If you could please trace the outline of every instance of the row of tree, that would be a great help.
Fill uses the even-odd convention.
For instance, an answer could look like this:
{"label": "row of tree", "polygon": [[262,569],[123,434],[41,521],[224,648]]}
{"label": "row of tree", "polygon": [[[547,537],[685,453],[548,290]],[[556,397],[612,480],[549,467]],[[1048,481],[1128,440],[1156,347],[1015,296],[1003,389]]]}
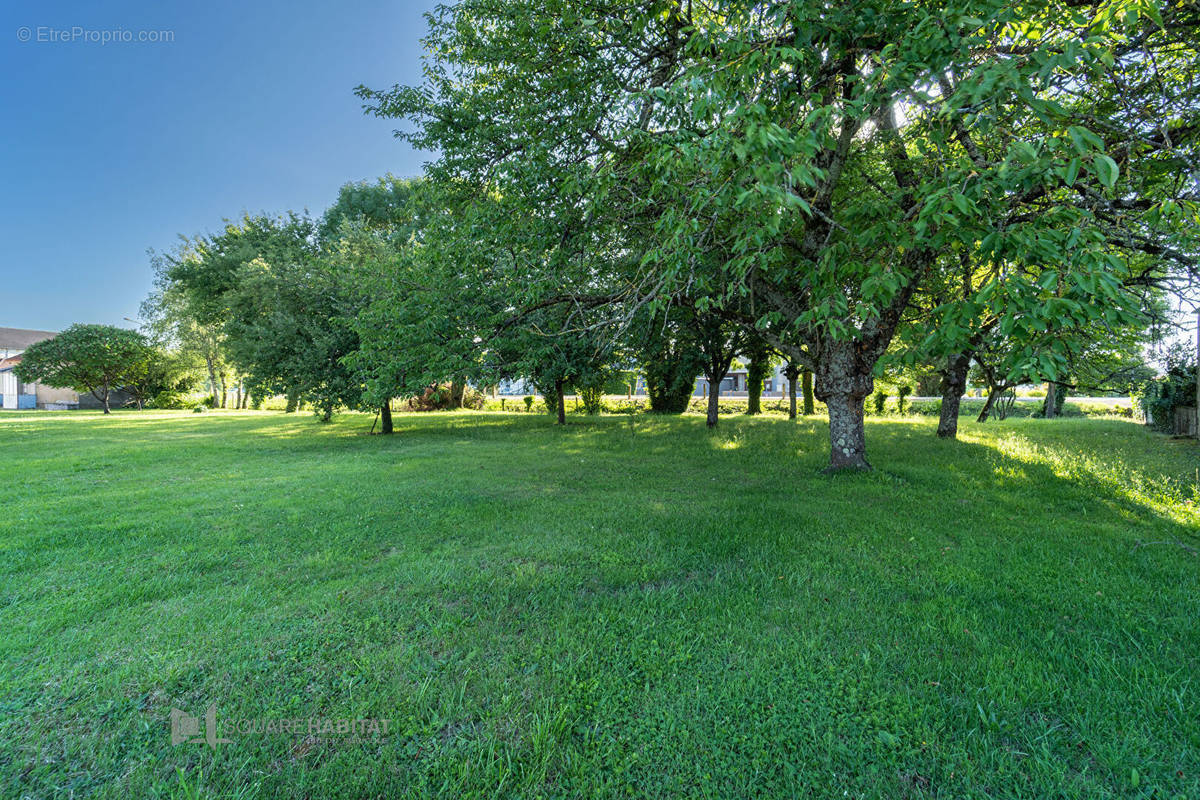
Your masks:
{"label": "row of tree", "polygon": [[[389,401],[446,381],[453,399],[465,385],[528,377],[563,421],[565,390],[594,395],[614,369],[641,367],[654,411],[682,412],[699,373],[716,387],[737,355],[748,359],[757,386],[772,352],[828,406],[832,468],[867,468],[862,406],[880,372],[896,366],[935,365],[944,397],[938,435],[952,438],[972,365],[997,399],[1014,384],[1034,380],[1097,387],[1130,371],[1150,330],[1196,274],[1200,98],[1195,69],[1200,13],[1194,4],[1140,0],[1029,2],[686,2],[464,0],[430,14],[425,85],[359,90],[369,112],[409,123],[401,137],[438,155],[423,178],[347,185],[324,216],[248,216],[158,259],[159,288],[145,309],[159,337],[202,355],[214,386],[222,369],[234,371],[253,393],[287,393],[291,405],[307,399],[327,418],[338,406],[379,408],[390,431]],[[716,425],[716,392],[710,395],[709,424]]]}

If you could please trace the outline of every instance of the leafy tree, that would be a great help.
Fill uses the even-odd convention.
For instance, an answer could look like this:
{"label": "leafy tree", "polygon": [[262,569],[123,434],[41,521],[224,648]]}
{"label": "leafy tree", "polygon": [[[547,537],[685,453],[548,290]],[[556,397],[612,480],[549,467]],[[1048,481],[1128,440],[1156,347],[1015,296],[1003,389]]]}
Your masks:
{"label": "leafy tree", "polygon": [[90,392],[102,405],[105,414],[110,414],[110,394],[132,382],[146,363],[148,347],[145,337],[136,331],[105,325],[75,324],[53,338],[36,343],[25,350],[15,372],[23,382],[40,382],[50,386],[71,388],[79,392]]}
{"label": "leafy tree", "polygon": [[695,387],[696,377],[703,369],[704,358],[700,351],[696,332],[690,325],[690,315],[683,309],[674,307],[659,313],[642,312],[628,332],[644,376],[650,411],[661,413],[679,414],[686,411]]}
{"label": "leafy tree", "polygon": [[[187,239],[176,252],[167,256],[162,274],[164,289],[177,294],[187,317],[202,330],[218,332],[229,363],[243,373],[253,389],[285,392],[288,396],[288,411],[295,410],[302,391],[300,385],[283,385],[279,362],[256,362],[258,358],[270,355],[251,320],[261,323],[269,311],[256,302],[266,298],[264,273],[312,263],[318,253],[315,223],[306,216],[290,213],[282,216],[246,215],[238,222],[228,221],[219,233]],[[223,406],[227,390],[226,376],[218,370],[219,398],[216,404]]]}
{"label": "leafy tree", "polygon": [[348,359],[364,382],[366,400],[380,407],[392,397],[422,394],[427,387],[451,380],[457,408],[467,380],[488,384],[498,378],[493,350],[491,364],[484,357],[497,322],[513,309],[494,287],[506,275],[505,255],[489,247],[489,222],[482,209],[488,203],[464,189],[412,183],[404,201],[412,207],[395,217],[397,225],[380,227],[351,223],[342,227],[342,267],[353,272],[365,301],[352,322],[360,341],[358,352]]}
{"label": "leafy tree", "polygon": [[337,241],[343,235],[342,224],[347,221],[359,224],[363,229],[380,233],[401,245],[420,232],[423,227],[423,215],[428,209],[420,200],[423,180],[397,177],[390,174],[374,181],[351,182],[342,186],[334,202],[321,217],[317,230],[320,240],[328,245]]}
{"label": "leafy tree", "polygon": [[556,304],[511,318],[514,324],[502,326],[503,335],[493,335],[489,341],[498,360],[496,366],[503,374],[528,377],[543,397],[548,411],[555,414],[558,424],[565,424],[565,408],[564,395],[567,387],[595,387],[598,393],[611,374],[617,358],[613,351],[615,338],[607,326],[593,327],[587,321],[586,311],[560,304]]}
{"label": "leafy tree", "polygon": [[774,363],[773,353],[763,338],[755,332],[751,332],[747,339],[746,351],[745,355],[748,359],[747,378],[748,399],[747,406],[747,415],[761,414],[761,395],[766,377],[771,374]]}
{"label": "leafy tree", "polygon": [[1165,354],[1165,369],[1164,374],[1145,383],[1138,392],[1139,400],[1148,422],[1163,431],[1171,431],[1174,425],[1175,412],[1178,407],[1197,406],[1197,370],[1195,353],[1189,342],[1168,348]]}
{"label": "leafy tree", "polygon": [[727,321],[713,311],[699,311],[696,315],[695,323],[698,333],[699,348],[704,358],[703,369],[708,386],[706,424],[708,428],[715,428],[719,421],[719,404],[720,384],[727,374],[736,355],[745,348],[749,333],[741,326]]}
{"label": "leafy tree", "polygon": [[128,393],[140,410],[148,404],[158,407],[170,407],[179,403],[182,396],[191,391],[196,383],[195,371],[185,358],[148,344],[122,380],[121,388]]}
{"label": "leafy tree", "polygon": [[[913,4],[896,0],[838,6],[812,1],[621,4],[466,0],[432,15],[426,87],[362,92],[377,114],[416,119],[415,144],[441,153],[434,175],[489,187],[518,208],[554,221],[563,242],[618,245],[641,255],[634,267],[612,258],[628,286],[650,287],[659,298],[706,297],[726,317],[757,330],[795,362],[811,368],[830,415],[831,468],[867,468],[862,403],[872,390],[875,370],[920,290],[963,250],[978,264],[1017,265],[977,289],[975,301],[998,309],[1001,334],[1014,343],[1018,327],[1044,325],[1062,313],[1119,323],[1137,306],[1125,283],[1127,264],[1109,245],[1117,233],[1168,240],[1195,211],[1179,199],[1123,208],[1127,191],[1171,161],[1176,142],[1195,133],[1187,63],[1195,54],[1194,15],[1183,6],[1131,0],[1100,4],[975,2]],[[1162,55],[1170,98],[1158,135],[1127,108],[1097,116],[1097,102],[1137,64],[1155,62]],[[1023,346],[1029,371],[1054,375],[1063,364],[1055,349]],[[1097,302],[1052,301],[1051,271],[1059,285],[1087,287]],[[529,272],[536,284],[562,263],[546,258]],[[1034,280],[1032,266],[1052,265]]]}
{"label": "leafy tree", "polygon": [[[422,181],[415,179],[403,179],[389,175],[377,180],[346,184],[341,189],[336,200],[322,217],[317,231],[323,247],[340,270],[352,274],[358,310],[349,321],[361,344],[365,326],[359,324],[358,317],[376,298],[373,290],[387,283],[384,277],[399,254],[411,246],[424,227],[422,216],[428,207],[421,201]],[[382,434],[389,435],[394,431],[391,409],[392,393],[402,390],[399,384],[389,386],[386,380],[380,380],[380,371],[370,369],[370,359],[359,359],[357,350],[343,357],[348,365],[356,369],[364,383],[364,402],[374,402],[380,413]]]}
{"label": "leafy tree", "polygon": [[250,377],[251,389],[257,393],[289,392],[311,404],[326,422],[338,406],[357,406],[362,394],[359,379],[343,360],[358,349],[358,338],[349,322],[356,310],[345,274],[322,256],[311,256],[307,261],[273,264],[257,259],[246,265],[231,303],[232,315],[227,326],[231,357]]}
{"label": "leafy tree", "polygon": [[217,407],[225,391],[219,376],[228,374],[231,369],[226,353],[224,328],[222,324],[213,322],[202,323],[194,313],[183,287],[170,279],[168,272],[175,261],[187,257],[179,253],[166,257],[151,251],[151,260],[155,273],[155,287],[141,306],[139,315],[149,338],[158,348],[171,352],[181,361],[185,370],[202,370],[207,376],[212,395],[213,407]]}

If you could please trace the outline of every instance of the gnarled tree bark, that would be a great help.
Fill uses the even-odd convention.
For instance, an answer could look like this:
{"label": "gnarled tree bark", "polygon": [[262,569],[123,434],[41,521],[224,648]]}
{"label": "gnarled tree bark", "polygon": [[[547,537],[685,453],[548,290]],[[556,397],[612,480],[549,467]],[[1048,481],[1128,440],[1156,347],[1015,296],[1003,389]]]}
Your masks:
{"label": "gnarled tree bark", "polygon": [[957,353],[950,356],[942,372],[942,397],[937,437],[956,439],[961,400],[966,390],[966,383],[970,362],[970,355],[963,353]]}
{"label": "gnarled tree bark", "polygon": [[1005,390],[995,386],[990,387],[988,396],[984,406],[977,418],[977,422],[985,422],[987,421],[996,402],[1000,395]]}
{"label": "gnarled tree bark", "polygon": [[863,404],[874,388],[872,373],[873,363],[865,365],[860,347],[852,342],[832,342],[826,344],[817,363],[817,383],[816,396],[825,403],[829,411],[831,456],[829,470],[857,469],[862,470],[871,468],[866,456],[863,416]]}

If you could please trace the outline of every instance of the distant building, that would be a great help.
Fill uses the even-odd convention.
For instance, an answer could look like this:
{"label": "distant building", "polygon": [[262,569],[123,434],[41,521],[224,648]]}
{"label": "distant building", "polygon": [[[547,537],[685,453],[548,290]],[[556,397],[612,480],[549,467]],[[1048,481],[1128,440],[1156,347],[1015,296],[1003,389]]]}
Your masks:
{"label": "distant building", "polygon": [[522,378],[501,380],[495,387],[497,395],[509,396],[516,395],[535,395],[537,392],[531,381]]}
{"label": "distant building", "polygon": [[[719,384],[718,391],[720,396],[739,397],[748,396],[748,371],[743,368],[730,370]],[[785,364],[781,363],[775,366],[771,374],[765,379],[762,393],[762,397],[784,397],[787,392],[787,379],[784,373]],[[709,384],[706,378],[701,375],[696,380],[693,396],[700,397],[707,397],[709,390]]]}
{"label": "distant building", "polygon": [[24,383],[19,380],[14,369],[21,362],[21,355],[30,345],[55,337],[57,332],[0,327],[0,409],[10,410],[29,409],[57,409],[100,408],[101,404],[88,394],[81,397],[75,390],[68,388],[49,387],[39,383]]}
{"label": "distant building", "polygon": [[[736,397],[748,397],[748,371],[743,368],[730,370],[719,384],[719,396]],[[788,384],[785,372],[785,364],[779,363],[764,381],[762,397],[783,397],[787,395]],[[497,387],[497,395],[533,395],[538,393],[532,383],[524,379],[502,380]],[[692,395],[696,397],[708,397],[709,385],[705,376],[701,375],[695,379]],[[647,392],[644,377],[639,374],[633,392],[634,396],[645,396]]]}

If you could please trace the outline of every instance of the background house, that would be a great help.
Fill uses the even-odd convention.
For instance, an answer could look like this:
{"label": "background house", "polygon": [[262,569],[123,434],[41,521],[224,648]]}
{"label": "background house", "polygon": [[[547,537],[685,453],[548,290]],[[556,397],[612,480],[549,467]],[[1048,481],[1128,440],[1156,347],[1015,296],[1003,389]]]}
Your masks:
{"label": "background house", "polygon": [[89,394],[82,397],[72,389],[45,386],[39,383],[22,383],[13,370],[21,359],[21,355],[31,344],[55,337],[57,332],[0,327],[0,408],[9,410],[42,408],[53,409],[99,408],[100,404]]}
{"label": "background house", "polygon": [[[748,397],[748,373],[744,367],[730,369],[720,384],[719,391],[720,396],[737,397]],[[764,381],[762,397],[783,397],[787,396],[788,382],[784,372],[786,364],[780,363],[776,365]],[[537,389],[526,379],[502,380],[497,386],[497,395],[538,395]],[[698,375],[695,381],[692,393],[694,397],[707,397],[709,390],[709,383],[703,375]],[[638,373],[632,395],[643,396],[647,394],[644,377]]]}
{"label": "background house", "polygon": [[[748,396],[748,373],[746,369],[741,367],[731,369],[720,383],[719,392],[720,396],[741,397]],[[787,392],[787,379],[784,373],[785,364],[781,363],[776,365],[764,381],[764,385],[762,393],[762,397],[784,397]],[[709,392],[709,385],[707,379],[702,375],[697,377],[693,393],[697,397],[706,397]]]}

